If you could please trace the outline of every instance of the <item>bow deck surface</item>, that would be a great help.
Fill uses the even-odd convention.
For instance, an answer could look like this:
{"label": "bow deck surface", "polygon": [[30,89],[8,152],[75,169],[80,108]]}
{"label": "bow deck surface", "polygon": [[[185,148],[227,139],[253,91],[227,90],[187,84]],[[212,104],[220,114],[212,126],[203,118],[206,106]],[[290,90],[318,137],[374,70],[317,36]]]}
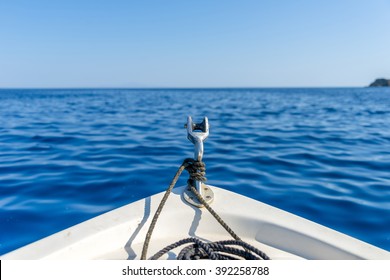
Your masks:
{"label": "bow deck surface", "polygon": [[[268,205],[223,189],[212,187],[215,194],[215,198],[212,206],[215,210],[236,233],[245,241],[265,252],[272,259],[390,259],[390,253],[386,251],[289,213]],[[142,247],[149,224],[164,193],[160,193],[108,212],[2,256],[1,259],[140,259]],[[151,239],[147,256],[151,256],[164,247],[181,239],[191,236],[197,237],[207,241],[215,241],[231,239],[229,235],[215,220],[205,208],[199,209],[184,202],[182,195],[184,187],[174,189],[161,214]],[[181,249],[177,249],[173,252],[165,255],[161,259],[174,259]]]}

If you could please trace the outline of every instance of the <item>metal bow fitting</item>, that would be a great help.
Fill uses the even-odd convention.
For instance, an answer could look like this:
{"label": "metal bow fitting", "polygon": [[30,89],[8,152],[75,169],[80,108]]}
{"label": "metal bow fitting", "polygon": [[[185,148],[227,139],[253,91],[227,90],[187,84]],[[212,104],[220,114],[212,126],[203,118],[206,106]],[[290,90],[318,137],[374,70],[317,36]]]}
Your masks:
{"label": "metal bow fitting", "polygon": [[187,138],[195,145],[194,158],[197,161],[201,161],[203,156],[204,151],[204,147],[203,143],[208,136],[209,134],[209,128],[208,119],[206,116],[201,123],[194,123],[192,120],[191,116],[188,116],[186,128],[187,128]]}
{"label": "metal bow fitting", "polygon": [[[188,116],[186,127],[187,129],[187,137],[194,145],[194,161],[202,161],[204,151],[204,147],[203,143],[209,135],[209,126],[208,119],[209,118],[205,117],[201,123],[193,123],[191,116]],[[198,192],[207,203],[211,203],[213,201],[214,195],[210,187],[204,184],[200,180],[195,180],[195,187]],[[189,189],[184,192],[184,199],[191,204],[197,207],[203,207],[203,204],[197,200]]]}

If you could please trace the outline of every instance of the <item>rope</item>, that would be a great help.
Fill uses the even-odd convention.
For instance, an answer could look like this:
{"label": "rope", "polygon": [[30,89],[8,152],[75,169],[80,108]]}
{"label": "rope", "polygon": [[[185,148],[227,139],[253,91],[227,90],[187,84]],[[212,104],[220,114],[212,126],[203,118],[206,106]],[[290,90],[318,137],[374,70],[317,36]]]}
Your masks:
{"label": "rope", "polygon": [[[245,259],[259,259],[268,260],[269,258],[265,253],[243,241],[239,237],[223,220],[211,207],[203,198],[199,193],[194,186],[196,180],[197,181],[206,182],[205,172],[206,170],[204,163],[187,157],[183,162],[176,173],[164,195],[155,213],[146,235],[141,256],[141,260],[146,260],[147,252],[151,237],[159,216],[171,192],[184,169],[186,169],[189,173],[190,177],[188,181],[188,185],[197,198],[213,216],[235,240],[219,241],[218,242],[206,243],[194,237],[183,239],[168,246],[156,253],[151,259],[157,259],[171,250],[187,243],[194,243],[184,248],[178,255],[178,259],[193,259],[208,258],[216,260],[217,259],[241,259],[236,257],[238,256]],[[242,246],[245,250],[238,249],[227,245]],[[222,252],[222,254],[217,252]]]}
{"label": "rope", "polygon": [[221,225],[223,227],[224,227],[227,232],[236,240],[241,241],[240,237],[226,224],[223,220],[211,207],[203,198],[196,189],[196,188],[191,185],[190,184],[190,188],[197,198],[205,207],[212,215]]}
{"label": "rope", "polygon": [[[191,243],[181,250],[177,258],[179,260],[196,260],[200,259],[223,260],[238,260],[242,259],[251,260],[269,260],[269,257],[262,251],[241,240],[228,240],[208,243],[204,242],[197,238],[192,237],[183,239],[164,248],[151,257],[151,260],[156,260],[166,253],[185,244]],[[239,246],[244,248],[244,250],[233,247],[234,246]]]}
{"label": "rope", "polygon": [[207,178],[205,177],[206,171],[206,167],[204,162],[200,161],[196,161],[192,158],[188,158],[184,161],[188,164],[185,168],[188,172],[190,177],[188,183],[189,185],[193,185],[196,183],[193,181],[199,181],[203,182],[203,183],[207,181]]}
{"label": "rope", "polygon": [[185,159],[179,168],[171,182],[162,199],[155,213],[146,235],[143,247],[141,258],[141,260],[146,260],[146,256],[151,236],[155,226],[158,218],[164,205],[168,198],[168,197],[176,183],[181,174],[187,165],[188,165],[187,160],[189,159]]}

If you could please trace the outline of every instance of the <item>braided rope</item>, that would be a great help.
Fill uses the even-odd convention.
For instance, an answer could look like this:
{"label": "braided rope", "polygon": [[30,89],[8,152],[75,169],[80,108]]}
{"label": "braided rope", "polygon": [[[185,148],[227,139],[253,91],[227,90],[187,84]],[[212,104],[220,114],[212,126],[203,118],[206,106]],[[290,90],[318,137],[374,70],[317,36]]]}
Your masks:
{"label": "braided rope", "polygon": [[[177,257],[178,260],[194,260],[201,259],[224,260],[238,260],[242,259],[251,260],[269,260],[269,257],[265,253],[260,250],[241,240],[229,240],[206,243],[195,237],[189,237],[191,238],[186,238],[171,244],[162,249],[150,258],[155,261],[168,252],[176,248],[189,243],[191,244],[181,250]],[[243,250],[232,246],[237,246],[245,248],[245,250]]]}
{"label": "braided rope", "polygon": [[141,256],[141,260],[146,260],[146,256],[151,237],[152,233],[157,222],[157,220],[166,201],[181,174],[187,165],[187,163],[185,159],[182,164],[179,168],[171,182],[162,199],[155,213],[146,235],[145,239]]}

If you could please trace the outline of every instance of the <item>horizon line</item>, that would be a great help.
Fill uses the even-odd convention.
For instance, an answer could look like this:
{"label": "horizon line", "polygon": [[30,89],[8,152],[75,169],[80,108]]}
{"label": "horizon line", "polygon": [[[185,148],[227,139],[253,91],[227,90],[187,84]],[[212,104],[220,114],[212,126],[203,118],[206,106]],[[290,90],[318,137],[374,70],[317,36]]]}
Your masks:
{"label": "horizon line", "polygon": [[188,89],[272,89],[283,88],[287,89],[292,88],[290,89],[309,88],[367,88],[370,86],[210,86],[206,87],[200,86],[185,86],[181,87],[171,86],[152,86],[148,87],[146,86],[142,87],[138,86],[133,87],[129,86],[130,87],[116,86],[88,86],[72,87],[74,86],[65,87],[59,86],[61,87],[0,87],[0,90],[16,90],[31,89],[44,90],[77,89],[138,89],[142,90],[155,89],[169,89],[173,90]]}

